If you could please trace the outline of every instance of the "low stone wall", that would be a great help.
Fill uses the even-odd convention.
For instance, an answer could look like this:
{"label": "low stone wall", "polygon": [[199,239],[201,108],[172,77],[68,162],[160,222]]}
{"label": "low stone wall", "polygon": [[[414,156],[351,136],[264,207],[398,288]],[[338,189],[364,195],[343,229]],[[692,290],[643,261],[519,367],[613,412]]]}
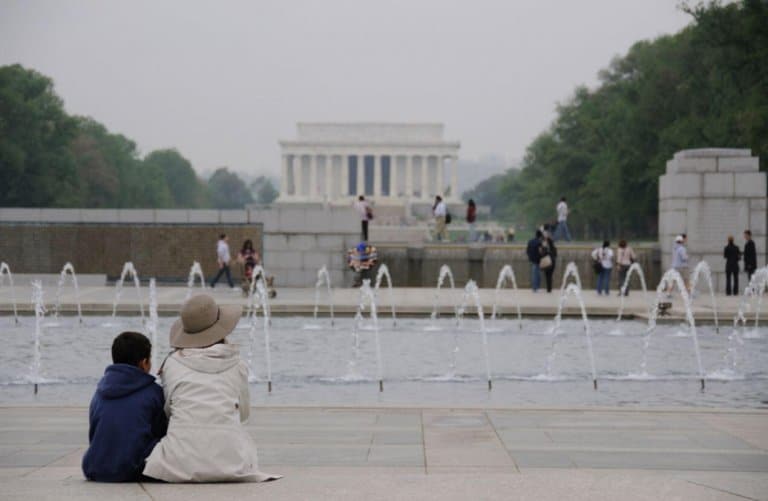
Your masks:
{"label": "low stone wall", "polygon": [[[462,286],[470,279],[475,280],[480,287],[495,287],[500,269],[507,264],[512,266],[519,287],[530,288],[530,266],[526,254],[526,246],[521,244],[478,245],[430,244],[411,246],[380,244],[378,248],[381,263],[386,263],[390,271],[395,286],[432,287],[436,286],[440,267],[444,264],[450,266],[457,286]],[[593,246],[574,244],[560,244],[553,279],[554,288],[560,287],[566,263],[573,261],[577,264],[584,288],[595,287],[595,275],[592,268],[591,253]],[[659,248],[655,244],[633,245],[639,262],[644,270],[648,287],[654,289],[661,276],[661,265]],[[611,289],[617,289],[617,274],[614,270],[611,283]],[[542,275],[542,287],[545,280]]]}

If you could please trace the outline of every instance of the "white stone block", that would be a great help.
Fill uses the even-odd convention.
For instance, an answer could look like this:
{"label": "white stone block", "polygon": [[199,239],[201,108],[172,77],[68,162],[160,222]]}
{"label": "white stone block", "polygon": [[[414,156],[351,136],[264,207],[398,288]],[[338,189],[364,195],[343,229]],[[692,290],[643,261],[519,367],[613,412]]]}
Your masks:
{"label": "white stone block", "polygon": [[80,213],[80,220],[83,222],[90,222],[113,223],[118,222],[118,209],[82,209]]}
{"label": "white stone block", "polygon": [[323,252],[311,251],[309,252],[303,252],[303,268],[309,270],[315,270],[315,272],[323,266],[330,267],[330,263],[332,259],[332,253],[328,252]]}
{"label": "white stone block", "polygon": [[118,212],[118,220],[122,223],[155,223],[155,211],[152,209],[120,209]]}
{"label": "white stone block", "polygon": [[704,181],[704,196],[727,197],[733,196],[734,192],[734,174],[730,173],[708,173],[703,175]]}
{"label": "white stone block", "polygon": [[288,235],[287,242],[289,249],[294,250],[300,251],[304,251],[313,250],[317,248],[316,242],[316,238],[314,234],[300,234],[296,235]]}
{"label": "white stone block", "polygon": [[181,209],[157,209],[155,212],[155,223],[189,223],[189,211]]}
{"label": "white stone block", "polygon": [[274,208],[268,209],[250,209],[248,218],[250,223],[262,223],[264,232],[272,232],[279,231],[279,210]]}
{"label": "white stone block", "polygon": [[0,221],[13,222],[37,222],[41,220],[41,209],[35,208],[0,208]]}
{"label": "white stone block", "polygon": [[189,210],[189,223],[206,223],[213,224],[220,223],[220,210],[197,209],[195,210]]}
{"label": "white stone block", "polygon": [[754,172],[750,173],[741,173],[735,174],[735,193],[737,198],[748,197],[760,197],[765,198],[767,188],[765,172]]}
{"label": "white stone block", "polygon": [[331,231],[330,216],[330,212],[319,208],[315,210],[310,209],[306,210],[304,221],[305,225],[305,230],[314,233],[323,233]]}
{"label": "white stone block", "polygon": [[322,235],[318,235],[316,243],[317,248],[325,250],[343,251],[345,249],[344,240],[344,236],[336,234],[326,234]]}
{"label": "white stone block", "polygon": [[686,231],[687,223],[687,216],[686,211],[666,211],[659,214],[659,232],[662,234],[668,234],[677,235]]}
{"label": "white stone block", "polygon": [[683,199],[671,198],[660,200],[659,207],[660,212],[664,211],[685,210],[687,207],[687,200]]}
{"label": "white stone block", "polygon": [[702,179],[700,174],[689,174],[676,174],[672,175],[668,174],[660,177],[660,199],[671,198],[696,198],[702,196]]}
{"label": "white stone block", "polygon": [[747,149],[733,148],[700,148],[696,149],[690,149],[678,151],[674,154],[674,158],[695,158],[726,157],[747,157],[751,156],[751,150]]}
{"label": "white stone block", "polygon": [[717,158],[676,158],[670,161],[673,162],[673,172],[680,174],[681,173],[692,173],[715,172],[717,171]]}
{"label": "white stone block", "polygon": [[307,231],[306,218],[306,210],[301,208],[282,207],[278,209],[278,227],[279,231],[289,232],[293,233]]}
{"label": "white stone block", "polygon": [[[42,209],[40,212],[40,221],[43,222],[72,223],[78,223],[83,221],[82,216],[83,209]],[[86,211],[90,212],[100,210],[98,209],[93,209]],[[107,222],[117,222],[117,218],[113,220]]]}
{"label": "white stone block", "polygon": [[759,172],[759,157],[722,157],[718,159],[718,171],[723,172]]}
{"label": "white stone block", "polygon": [[248,223],[248,214],[246,210],[220,210],[220,223],[233,223],[235,224]]}
{"label": "white stone block", "polygon": [[758,198],[754,198],[750,200],[750,210],[757,210],[761,209],[764,210],[768,209],[768,199],[763,197]]}
{"label": "white stone block", "polygon": [[268,269],[279,268],[283,268],[287,269],[298,268],[302,267],[302,253],[299,251],[283,251],[281,252],[275,252],[265,253],[264,258],[264,263]]}
{"label": "white stone block", "polygon": [[291,250],[288,244],[288,239],[287,235],[283,234],[275,233],[266,233],[264,237],[264,248],[265,252],[270,252],[272,251],[279,252],[287,250]]}
{"label": "white stone block", "polygon": [[766,223],[767,223],[765,210],[758,210],[756,211],[751,211],[749,221],[749,228],[753,235],[766,235]]}

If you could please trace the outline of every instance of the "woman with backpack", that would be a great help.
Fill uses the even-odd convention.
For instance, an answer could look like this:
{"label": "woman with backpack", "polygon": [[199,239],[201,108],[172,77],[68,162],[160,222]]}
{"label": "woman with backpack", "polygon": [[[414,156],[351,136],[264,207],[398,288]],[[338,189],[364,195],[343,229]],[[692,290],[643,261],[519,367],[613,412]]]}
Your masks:
{"label": "woman with backpack", "polygon": [[552,288],[552,280],[557,254],[557,250],[553,240],[549,232],[545,232],[539,247],[540,262],[539,260],[539,268],[544,272],[547,292],[551,294]]}
{"label": "woman with backpack", "polygon": [[610,247],[610,242],[606,239],[601,247],[594,249],[591,255],[593,260],[593,264],[597,275],[597,292],[599,296],[602,293],[609,296],[609,290],[610,278],[613,265],[613,259],[614,255],[612,250]]}

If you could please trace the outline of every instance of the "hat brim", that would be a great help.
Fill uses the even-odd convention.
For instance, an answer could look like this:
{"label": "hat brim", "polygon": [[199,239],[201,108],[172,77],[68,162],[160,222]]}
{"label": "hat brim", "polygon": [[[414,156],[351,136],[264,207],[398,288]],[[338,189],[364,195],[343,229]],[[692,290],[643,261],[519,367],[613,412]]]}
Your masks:
{"label": "hat brim", "polygon": [[239,321],[242,314],[242,307],[239,305],[219,305],[219,318],[212,326],[202,331],[194,333],[189,333],[184,330],[181,318],[177,319],[171,327],[169,338],[169,343],[172,348],[200,348],[210,346],[222,340],[233,331]]}

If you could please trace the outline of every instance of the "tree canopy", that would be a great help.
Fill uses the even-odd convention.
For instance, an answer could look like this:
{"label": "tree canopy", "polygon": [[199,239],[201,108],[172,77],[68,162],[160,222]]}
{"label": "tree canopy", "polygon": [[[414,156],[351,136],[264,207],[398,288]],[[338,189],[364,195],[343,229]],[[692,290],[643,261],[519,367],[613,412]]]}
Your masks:
{"label": "tree canopy", "polygon": [[599,75],[600,83],[597,88],[578,87],[567,102],[559,105],[554,123],[529,145],[519,174],[513,169],[496,181],[500,200],[495,208],[500,218],[517,223],[538,224],[554,220],[556,203],[561,196],[567,196],[571,210],[570,224],[580,236],[650,236],[656,233],[658,206],[658,177],[664,173],[666,162],[677,151],[690,148],[717,147],[748,148],[761,157],[761,169],[765,171],[768,155],[768,1],[745,0],[725,5],[716,2],[681,7],[693,17],[693,23],[677,34],[635,43],[626,55],[615,59]]}

